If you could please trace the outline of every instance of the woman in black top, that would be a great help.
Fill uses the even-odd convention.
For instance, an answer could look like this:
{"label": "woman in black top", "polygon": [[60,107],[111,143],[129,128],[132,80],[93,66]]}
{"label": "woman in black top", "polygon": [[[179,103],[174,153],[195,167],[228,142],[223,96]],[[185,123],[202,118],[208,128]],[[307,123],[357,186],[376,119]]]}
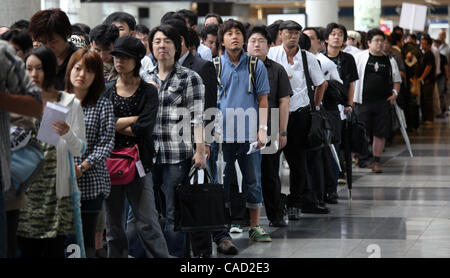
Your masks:
{"label": "woman in black top", "polygon": [[146,175],[141,177],[142,173],[137,173],[132,183],[121,185],[112,185],[109,198],[105,201],[107,231],[108,257],[128,257],[128,243],[124,228],[125,198],[127,198],[133,213],[140,238],[147,256],[154,257],[168,257],[167,247],[158,219],[158,214],[155,207],[152,176],[150,171],[153,158],[153,148],[152,135],[158,107],[158,96],[157,89],[152,85],[145,82],[139,77],[140,61],[146,53],[144,45],[136,38],[128,36],[118,38],[114,45],[114,49],[111,53],[114,57],[114,66],[119,75],[117,80],[107,84],[105,96],[111,100],[113,104],[116,123],[115,144],[113,152],[138,145],[139,157]]}

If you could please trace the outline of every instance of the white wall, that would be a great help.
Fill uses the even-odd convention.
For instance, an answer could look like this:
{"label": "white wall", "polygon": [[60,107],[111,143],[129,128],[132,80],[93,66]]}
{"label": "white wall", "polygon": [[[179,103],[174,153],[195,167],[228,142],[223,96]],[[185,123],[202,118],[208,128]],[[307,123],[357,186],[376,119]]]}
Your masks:
{"label": "white wall", "polygon": [[24,19],[29,20],[34,13],[40,9],[41,5],[41,0],[1,0],[0,17],[0,26],[9,26],[20,19]]}

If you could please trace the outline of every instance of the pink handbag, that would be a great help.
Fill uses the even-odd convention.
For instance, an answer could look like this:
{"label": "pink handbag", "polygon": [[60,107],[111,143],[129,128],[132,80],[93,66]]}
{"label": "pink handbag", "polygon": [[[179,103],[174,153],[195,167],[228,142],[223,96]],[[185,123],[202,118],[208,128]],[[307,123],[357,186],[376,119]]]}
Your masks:
{"label": "pink handbag", "polygon": [[136,162],[139,161],[139,154],[137,144],[135,146],[118,150],[113,150],[111,156],[106,162],[106,166],[110,175],[111,183],[113,185],[125,185],[131,183],[135,178],[137,173]]}

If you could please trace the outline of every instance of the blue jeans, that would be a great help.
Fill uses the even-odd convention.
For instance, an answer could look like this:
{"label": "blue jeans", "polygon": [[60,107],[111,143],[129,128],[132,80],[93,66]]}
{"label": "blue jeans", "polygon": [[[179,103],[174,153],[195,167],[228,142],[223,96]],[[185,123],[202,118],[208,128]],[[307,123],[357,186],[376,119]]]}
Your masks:
{"label": "blue jeans", "polygon": [[7,256],[7,233],[6,224],[7,226],[6,218],[5,203],[3,193],[3,189],[1,175],[0,176],[0,258],[6,258]]}
{"label": "blue jeans", "polygon": [[184,232],[174,232],[175,198],[175,189],[178,184],[187,184],[189,171],[192,163],[190,158],[176,164],[160,164],[159,154],[156,161],[156,162],[152,171],[155,188],[159,188],[164,195],[166,223],[164,229],[164,233],[170,255],[177,257],[184,257],[186,237]]}
{"label": "blue jeans", "polygon": [[250,209],[257,209],[261,208],[263,199],[262,195],[261,176],[261,155],[260,151],[247,155],[249,148],[249,143],[223,143],[222,148],[225,165],[224,174],[224,186],[226,207],[230,207],[230,185],[232,181],[235,164],[236,159],[237,159],[243,178],[242,185],[246,187],[246,207]]}
{"label": "blue jeans", "polygon": [[210,174],[212,179],[213,179],[211,182],[217,185],[218,181],[217,163],[218,157],[219,147],[217,143],[212,143],[210,147],[210,157],[207,161],[207,169]]}
{"label": "blue jeans", "polygon": [[128,258],[128,242],[125,230],[126,215],[125,212],[125,198],[127,199],[136,219],[136,226],[139,239],[142,244],[146,254],[149,257],[164,258],[168,258],[168,251],[166,242],[158,220],[158,214],[156,210],[155,205],[152,174],[148,172],[145,177],[141,178],[137,177],[134,181],[126,185],[115,185],[111,186],[111,192],[109,197],[105,201],[105,208],[107,228],[106,238],[108,243],[108,257],[115,257]]}

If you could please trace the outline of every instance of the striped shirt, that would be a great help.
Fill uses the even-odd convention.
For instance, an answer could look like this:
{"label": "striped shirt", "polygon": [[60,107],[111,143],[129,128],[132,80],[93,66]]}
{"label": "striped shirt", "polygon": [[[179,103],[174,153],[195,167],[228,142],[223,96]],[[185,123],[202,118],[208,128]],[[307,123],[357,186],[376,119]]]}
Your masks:
{"label": "striped shirt", "polygon": [[[145,82],[153,81],[158,85],[159,105],[156,122],[153,134],[155,147],[155,151],[159,156],[161,164],[175,164],[183,161],[193,156],[193,146],[191,129],[191,125],[196,126],[203,125],[204,95],[204,86],[201,77],[195,72],[176,63],[173,70],[164,80],[160,80],[158,76],[158,67],[155,67],[142,76]],[[182,132],[178,125],[184,122],[182,112],[176,108],[186,108],[190,115],[190,119],[187,122],[189,126],[183,126]],[[188,132],[185,131],[188,127]]]}
{"label": "striped shirt", "polygon": [[[25,70],[25,66],[23,62],[19,57],[15,55],[15,50],[5,41],[0,41],[0,93],[18,94],[25,95],[32,95],[35,99],[40,100],[40,90],[31,80],[28,76]],[[10,143],[9,130],[9,116],[8,112],[0,109],[0,175],[2,178],[2,183],[4,187],[4,191],[8,190],[10,186]]]}

